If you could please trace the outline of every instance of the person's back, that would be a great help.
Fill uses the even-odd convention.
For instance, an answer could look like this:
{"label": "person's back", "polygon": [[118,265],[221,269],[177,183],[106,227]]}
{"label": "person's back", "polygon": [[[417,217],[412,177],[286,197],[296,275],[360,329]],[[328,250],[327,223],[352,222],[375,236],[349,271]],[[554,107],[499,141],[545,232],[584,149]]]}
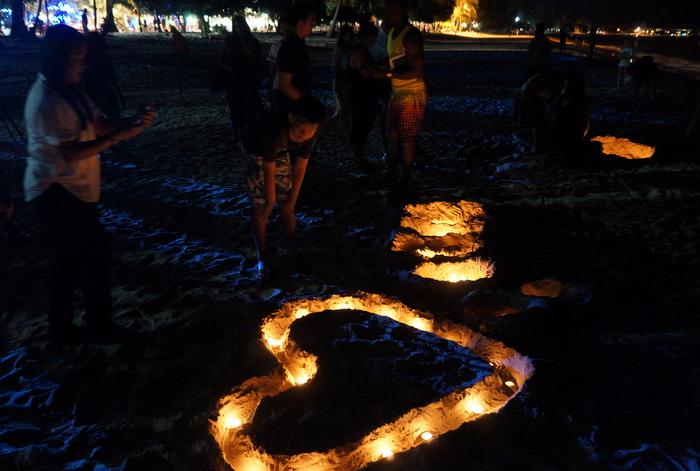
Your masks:
{"label": "person's back", "polygon": [[528,72],[530,76],[546,71],[548,66],[549,57],[551,50],[551,45],[544,33],[544,25],[538,24],[535,36],[531,41],[529,45],[528,56]]}

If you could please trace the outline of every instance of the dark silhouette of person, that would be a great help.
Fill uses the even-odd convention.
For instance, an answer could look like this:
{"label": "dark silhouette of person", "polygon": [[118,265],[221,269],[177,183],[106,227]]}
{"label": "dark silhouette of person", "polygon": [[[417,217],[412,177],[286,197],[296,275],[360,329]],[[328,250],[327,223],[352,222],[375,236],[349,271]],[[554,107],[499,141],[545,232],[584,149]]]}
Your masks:
{"label": "dark silhouette of person", "polygon": [[349,62],[349,73],[351,94],[352,112],[351,144],[355,165],[366,166],[365,153],[366,142],[375,120],[376,115],[379,110],[379,97],[383,83],[375,80],[372,70],[375,65],[370,51],[376,41],[378,34],[378,28],[369,22],[364,22],[360,27],[358,34],[359,42],[350,53]]}
{"label": "dark silhouette of person", "polygon": [[567,26],[565,25],[561,25],[559,33],[559,52],[560,54],[564,54],[566,52],[567,42],[569,34],[569,31]]}
{"label": "dark silhouette of person", "polygon": [[563,149],[577,149],[587,134],[589,125],[589,115],[585,97],[585,84],[583,76],[579,71],[549,71],[532,76],[522,87],[517,102],[517,116],[519,129],[525,132],[521,139],[531,144],[533,153],[558,153]]}
{"label": "dark silhouette of person", "polygon": [[84,78],[85,90],[101,112],[109,119],[119,119],[124,102],[111,58],[108,53],[105,38],[97,32],[92,32],[87,35],[87,49],[86,68]]}
{"label": "dark silhouette of person", "polygon": [[257,121],[263,112],[263,108],[259,93],[259,87],[262,79],[263,65],[261,50],[259,42],[253,35],[244,17],[239,15],[233,18],[233,32],[228,34],[225,39],[223,48],[219,57],[219,64],[227,73],[225,84],[225,91],[230,113],[231,126],[234,133],[234,139],[238,142],[242,137],[243,130],[252,123]]}
{"label": "dark silhouette of person", "polygon": [[545,27],[543,23],[537,23],[534,38],[530,41],[528,49],[528,62],[527,71],[529,77],[546,71],[548,67],[550,52],[551,54],[551,45],[545,34]]}
{"label": "dark silhouette of person", "polygon": [[156,114],[150,110],[126,120],[106,120],[80,86],[86,62],[87,48],[85,36],[67,25],[57,25],[49,28],[42,42],[40,72],[30,90],[24,107],[28,156],[24,179],[25,198],[48,226],[54,255],[50,279],[50,303],[48,313],[50,341],[61,344],[80,342],[86,339],[73,324],[73,297],[77,286],[82,285],[85,303],[85,318],[90,337],[103,341],[116,340],[121,330],[113,324],[110,279],[110,245],[100,221],[100,153],[122,141],[136,137],[152,124]]}
{"label": "dark silhouette of person", "polygon": [[597,42],[598,27],[597,23],[593,23],[590,27],[589,34],[589,48],[587,57],[589,61],[593,59]]}
{"label": "dark silhouette of person", "polygon": [[292,102],[311,94],[312,82],[311,63],[305,39],[310,35],[316,23],[316,15],[311,7],[299,2],[293,9],[289,16],[292,30],[280,47],[277,58],[277,67],[279,82],[279,93],[275,95],[276,100],[272,110],[279,119],[284,120]]}
{"label": "dark silhouette of person", "polygon": [[82,23],[83,33],[87,35],[89,33],[88,22],[88,13],[87,9],[83,9],[81,19]]}

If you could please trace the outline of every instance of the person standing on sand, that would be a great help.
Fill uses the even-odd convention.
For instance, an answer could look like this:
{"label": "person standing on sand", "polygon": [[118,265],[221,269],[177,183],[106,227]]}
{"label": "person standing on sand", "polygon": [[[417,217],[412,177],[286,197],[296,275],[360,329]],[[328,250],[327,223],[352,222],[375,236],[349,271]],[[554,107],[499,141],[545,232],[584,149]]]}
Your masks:
{"label": "person standing on sand", "polygon": [[290,14],[290,22],[293,30],[280,46],[277,59],[277,67],[279,78],[279,89],[273,109],[275,115],[284,122],[291,103],[303,97],[311,95],[312,82],[310,58],[305,40],[311,33],[316,23],[316,16],[313,10],[302,3],[295,7]]}
{"label": "person standing on sand", "polygon": [[219,65],[228,72],[225,87],[227,101],[230,112],[230,119],[235,141],[239,143],[244,128],[258,120],[263,112],[262,104],[259,94],[259,90],[262,67],[262,58],[259,41],[254,37],[244,17],[237,15],[233,20],[233,32],[227,35],[224,42],[224,46],[219,57]]}
{"label": "person standing on sand", "polygon": [[24,179],[25,198],[48,226],[54,255],[50,278],[49,340],[60,344],[80,342],[85,339],[73,324],[73,298],[76,287],[82,283],[85,302],[87,332],[93,340],[110,340],[121,331],[113,324],[110,279],[110,247],[100,221],[98,202],[100,198],[100,153],[120,142],[136,137],[152,124],[156,113],[147,111],[127,120],[113,121],[105,120],[87,95],[82,91],[80,84],[85,67],[87,48],[85,37],[70,26],[58,25],[48,29],[42,44],[39,74],[28,95],[24,110],[28,144],[28,156]]}
{"label": "person standing on sand", "polygon": [[528,50],[528,67],[527,69],[528,77],[531,77],[537,74],[545,72],[548,68],[549,58],[551,51],[551,45],[545,34],[545,27],[543,23],[537,23],[534,37],[530,42]]}
{"label": "person standing on sand", "polygon": [[375,66],[370,51],[376,40],[378,29],[372,23],[366,22],[361,25],[358,33],[359,42],[350,53],[349,60],[349,73],[352,109],[352,124],[350,140],[354,158],[354,165],[361,167],[367,167],[367,162],[364,155],[367,138],[373,126],[378,109],[381,82],[372,79],[371,69]]}
{"label": "person standing on sand", "polygon": [[423,37],[419,30],[410,23],[408,17],[408,9],[406,0],[387,0],[385,7],[385,20],[390,27],[387,43],[388,71],[381,73],[378,78],[390,78],[392,93],[388,106],[386,126],[390,180],[395,180],[398,164],[402,164],[404,182],[409,180],[416,154],[417,136],[422,126],[427,102],[427,93],[423,76],[424,62]]}
{"label": "person standing on sand", "polygon": [[82,23],[83,33],[87,35],[89,33],[88,20],[88,14],[87,9],[83,9],[81,19]]}
{"label": "person standing on sand", "polygon": [[629,67],[631,65],[634,54],[634,50],[632,46],[632,43],[629,38],[626,38],[620,51],[619,55],[620,59],[618,65],[618,71],[617,88],[624,87],[627,81]]}
{"label": "person standing on sand", "polygon": [[291,103],[286,121],[261,121],[247,133],[243,155],[248,194],[253,208],[252,231],[258,254],[258,262],[256,266],[256,275],[262,281],[269,276],[266,235],[267,223],[274,208],[279,203],[281,220],[284,232],[289,238],[293,238],[296,230],[295,208],[305,174],[319,124],[324,118],[325,111],[323,105],[313,96],[305,96]]}
{"label": "person standing on sand", "polygon": [[277,67],[279,49],[284,41],[291,32],[291,27],[289,19],[286,17],[279,18],[278,27],[278,31],[282,38],[277,42],[271,45],[267,57],[267,61],[269,65],[270,96],[269,99],[270,103],[274,103],[276,99],[275,96],[279,91],[279,79]]}

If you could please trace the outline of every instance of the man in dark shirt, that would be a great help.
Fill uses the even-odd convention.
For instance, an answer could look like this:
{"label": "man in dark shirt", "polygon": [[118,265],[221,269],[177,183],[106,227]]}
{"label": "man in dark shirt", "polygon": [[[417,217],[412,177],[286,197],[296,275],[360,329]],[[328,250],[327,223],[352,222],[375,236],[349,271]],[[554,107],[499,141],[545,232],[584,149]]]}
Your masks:
{"label": "man in dark shirt", "polygon": [[284,116],[289,109],[290,103],[295,101],[304,96],[310,95],[312,82],[310,60],[305,40],[311,33],[315,25],[316,17],[313,11],[307,7],[302,6],[294,9],[290,17],[293,30],[280,46],[277,58],[277,68],[279,76],[279,89],[276,95],[275,114]]}
{"label": "man in dark shirt", "polygon": [[247,187],[253,208],[252,230],[258,253],[257,275],[262,280],[270,274],[267,264],[266,228],[268,220],[275,206],[279,202],[281,219],[284,232],[288,237],[293,238],[296,229],[295,208],[314,142],[319,123],[324,117],[324,106],[315,98],[309,95],[292,102],[285,121],[265,121],[250,129],[244,143],[243,155],[245,167]]}

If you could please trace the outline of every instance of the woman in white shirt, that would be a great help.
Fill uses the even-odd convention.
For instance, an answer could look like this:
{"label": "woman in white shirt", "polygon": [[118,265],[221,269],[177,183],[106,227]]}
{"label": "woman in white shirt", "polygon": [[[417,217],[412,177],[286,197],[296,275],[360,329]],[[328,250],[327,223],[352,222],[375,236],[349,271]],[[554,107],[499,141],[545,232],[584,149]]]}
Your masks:
{"label": "woman in white shirt", "polygon": [[42,44],[40,72],[28,95],[24,109],[29,154],[24,178],[25,198],[48,224],[54,255],[50,280],[49,339],[57,343],[73,343],[83,340],[83,335],[73,324],[73,298],[76,287],[82,285],[85,301],[88,332],[94,337],[108,337],[115,329],[111,319],[110,248],[99,219],[100,175],[99,153],[120,142],[134,138],[152,123],[156,113],[147,111],[129,120],[106,121],[80,87],[87,52],[85,36],[67,25],[57,25],[48,29]]}

